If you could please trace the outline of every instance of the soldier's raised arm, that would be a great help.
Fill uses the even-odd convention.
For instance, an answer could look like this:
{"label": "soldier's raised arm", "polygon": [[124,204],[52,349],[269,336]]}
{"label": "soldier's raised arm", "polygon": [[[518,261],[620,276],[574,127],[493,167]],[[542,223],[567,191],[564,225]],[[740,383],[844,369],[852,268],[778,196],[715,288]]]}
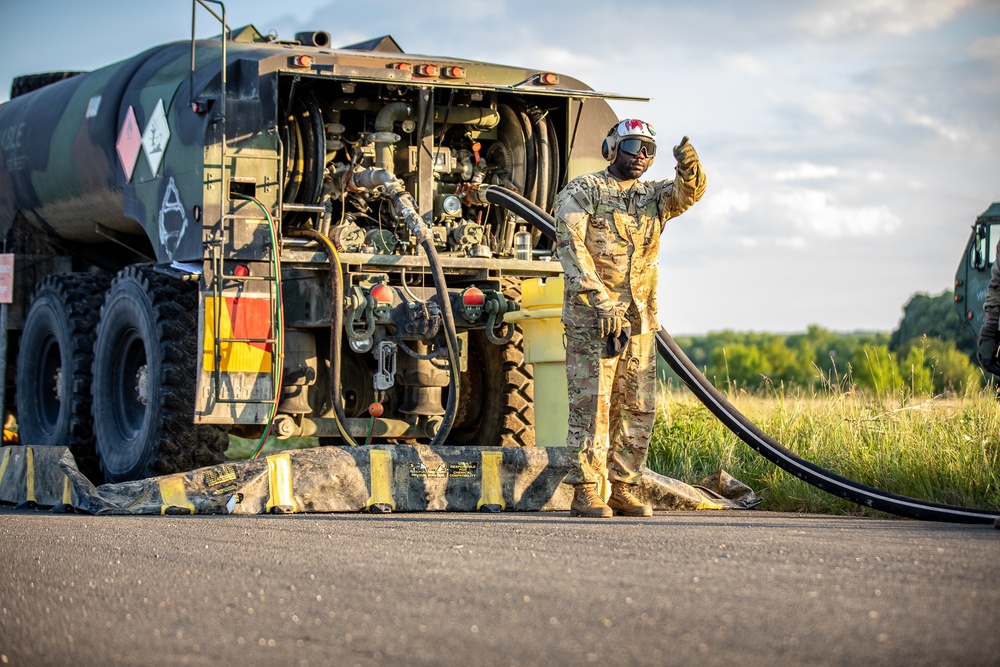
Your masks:
{"label": "soldier's raised arm", "polygon": [[660,209],[665,219],[679,215],[700,200],[706,189],[707,179],[702,169],[698,155],[686,136],[674,147],[673,152],[676,161],[675,180],[663,182],[663,190],[660,195]]}

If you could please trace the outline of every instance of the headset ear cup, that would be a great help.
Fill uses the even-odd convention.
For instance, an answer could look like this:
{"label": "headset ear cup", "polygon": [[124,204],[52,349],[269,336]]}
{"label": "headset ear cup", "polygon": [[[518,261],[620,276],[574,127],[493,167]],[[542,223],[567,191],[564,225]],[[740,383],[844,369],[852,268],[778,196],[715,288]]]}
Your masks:
{"label": "headset ear cup", "polygon": [[604,140],[602,146],[602,156],[608,161],[613,161],[614,156],[614,152],[616,142],[613,136],[607,136]]}

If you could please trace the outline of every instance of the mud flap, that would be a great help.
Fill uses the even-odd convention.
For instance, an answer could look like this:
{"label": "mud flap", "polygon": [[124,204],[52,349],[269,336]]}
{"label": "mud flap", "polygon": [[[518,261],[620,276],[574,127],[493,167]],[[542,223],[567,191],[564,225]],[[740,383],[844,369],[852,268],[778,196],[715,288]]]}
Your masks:
{"label": "mud flap", "polygon": [[[489,511],[568,511],[574,489],[561,482],[569,470],[570,457],[563,448],[380,446],[326,447],[281,452],[261,459],[230,462],[185,473],[94,487],[79,471],[67,447],[3,447],[0,462],[0,502],[39,507],[69,508],[92,514],[275,514],[352,512]],[[637,493],[657,510],[750,509],[762,501],[753,491],[722,471],[695,487],[647,470]]]}

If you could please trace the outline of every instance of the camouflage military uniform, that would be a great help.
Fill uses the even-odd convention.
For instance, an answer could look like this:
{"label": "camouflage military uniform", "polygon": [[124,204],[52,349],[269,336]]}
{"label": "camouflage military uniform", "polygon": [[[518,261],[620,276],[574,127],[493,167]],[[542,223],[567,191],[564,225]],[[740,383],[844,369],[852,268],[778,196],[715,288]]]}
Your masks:
{"label": "camouflage military uniform", "polygon": [[[659,328],[656,303],[657,274],[660,237],[667,220],[680,214],[701,198],[707,182],[699,164],[673,181],[636,182],[625,191],[607,170],[582,176],[571,182],[556,198],[557,253],[566,277],[562,320],[566,328],[567,354],[566,368],[569,397],[568,447],[577,451],[577,462],[565,481],[571,484],[596,482],[607,469],[609,480],[636,484],[643,467],[656,413],[655,334]],[[607,358],[605,340],[599,337],[597,310],[614,309],[631,324],[631,338],[620,356]]]}
{"label": "camouflage military uniform", "polygon": [[993,264],[991,270],[991,279],[989,282],[984,304],[986,322],[991,324],[994,329],[997,329],[997,324],[1000,319],[1000,244],[998,244],[998,250],[997,259]]}
{"label": "camouflage military uniform", "polygon": [[998,349],[1000,349],[1000,332],[998,332],[998,320],[1000,320],[1000,244],[998,244],[998,255],[991,268],[991,279],[988,285],[984,303],[985,320],[980,330],[977,345],[977,357],[980,364],[986,371],[995,374],[1000,374],[1000,359],[998,359]]}

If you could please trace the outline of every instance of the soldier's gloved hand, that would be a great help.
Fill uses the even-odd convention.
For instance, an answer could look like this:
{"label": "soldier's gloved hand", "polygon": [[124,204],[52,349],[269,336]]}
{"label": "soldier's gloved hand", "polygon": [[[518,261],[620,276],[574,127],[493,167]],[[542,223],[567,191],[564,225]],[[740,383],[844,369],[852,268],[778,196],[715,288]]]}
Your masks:
{"label": "soldier's gloved hand", "polygon": [[977,357],[980,364],[986,371],[996,374],[1000,374],[1000,361],[997,357],[998,349],[1000,349],[1000,332],[998,332],[998,322],[987,320],[981,328],[978,341]]}
{"label": "soldier's gloved hand", "polygon": [[625,320],[612,309],[608,310],[597,310],[598,318],[599,334],[602,339],[613,333],[616,337],[620,334]]}
{"label": "soldier's gloved hand", "polygon": [[686,174],[690,173],[699,163],[699,158],[693,146],[690,144],[687,136],[684,136],[679,144],[672,149],[677,163],[677,169]]}

